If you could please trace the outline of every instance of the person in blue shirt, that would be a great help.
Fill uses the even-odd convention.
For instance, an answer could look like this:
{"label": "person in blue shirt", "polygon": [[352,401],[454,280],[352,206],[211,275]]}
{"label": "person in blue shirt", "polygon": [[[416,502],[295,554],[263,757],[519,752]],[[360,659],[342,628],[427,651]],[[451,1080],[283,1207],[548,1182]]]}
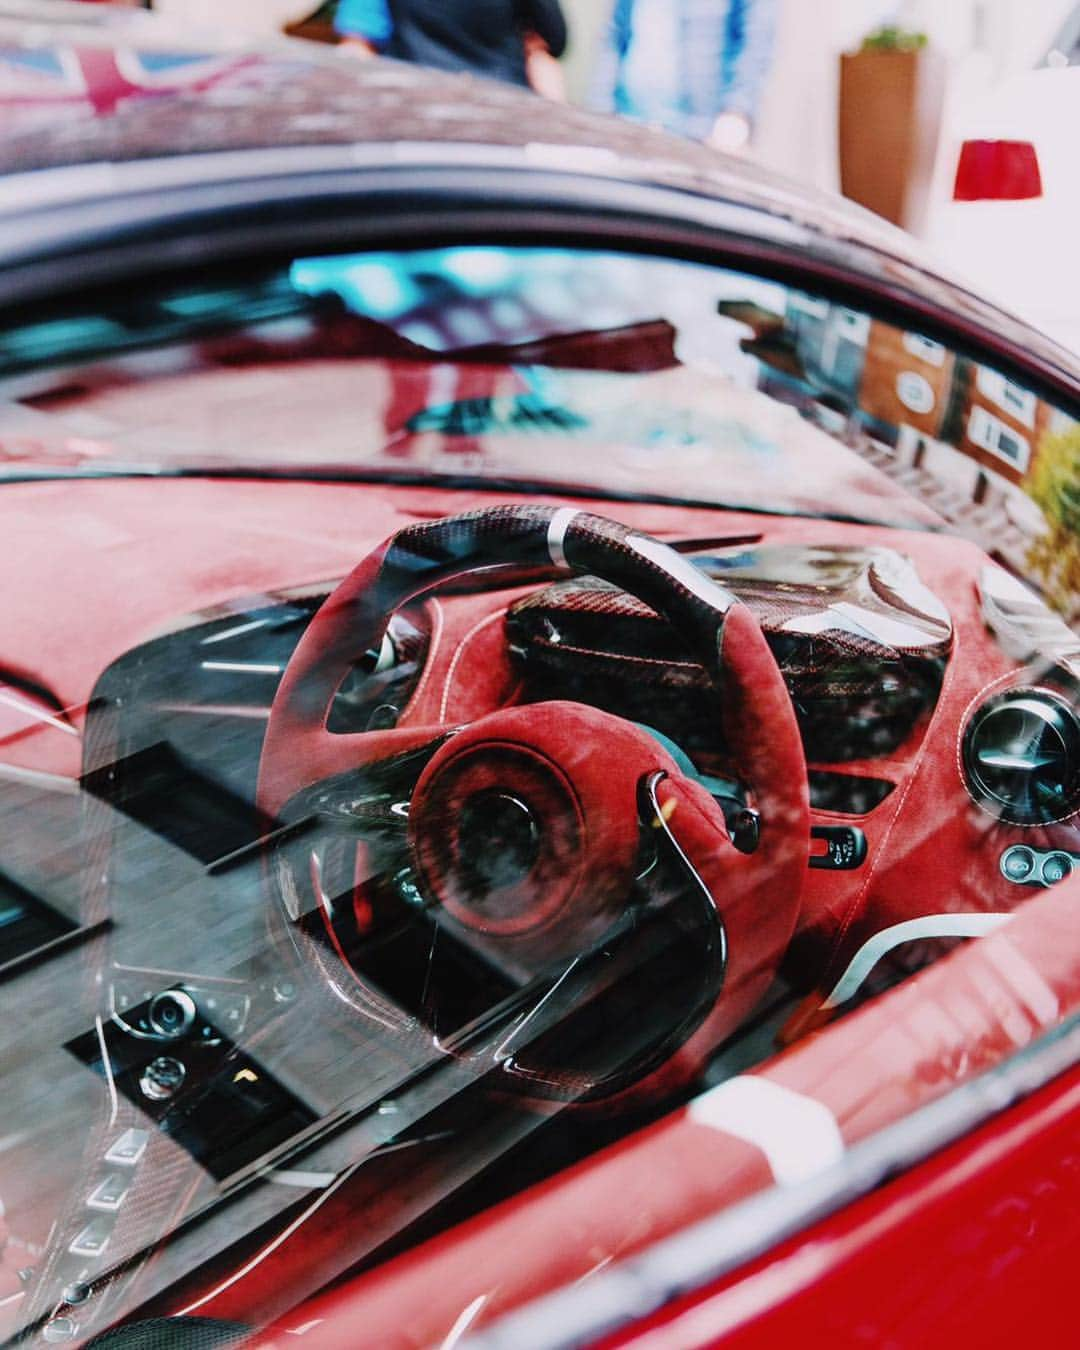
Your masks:
{"label": "person in blue shirt", "polygon": [[345,42],[360,54],[378,54],[446,70],[480,74],[526,86],[530,83],[527,60],[527,43],[534,52],[537,44],[557,59],[567,46],[567,27],[559,0],[341,0],[334,24]]}
{"label": "person in blue shirt", "polygon": [[616,0],[602,40],[589,98],[590,105],[598,110],[615,112],[736,153],[747,147],[772,56],[778,0]]}

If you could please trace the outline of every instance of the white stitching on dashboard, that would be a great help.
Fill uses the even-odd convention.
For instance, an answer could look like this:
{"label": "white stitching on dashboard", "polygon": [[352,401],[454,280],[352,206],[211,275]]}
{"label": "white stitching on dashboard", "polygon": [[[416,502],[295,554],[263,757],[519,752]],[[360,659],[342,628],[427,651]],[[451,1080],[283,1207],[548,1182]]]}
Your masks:
{"label": "white stitching on dashboard", "polygon": [[439,716],[440,721],[445,721],[447,717],[454,677],[466,647],[476,635],[489,624],[505,617],[503,610],[496,610],[479,621],[465,634],[454,654],[446,675]]}

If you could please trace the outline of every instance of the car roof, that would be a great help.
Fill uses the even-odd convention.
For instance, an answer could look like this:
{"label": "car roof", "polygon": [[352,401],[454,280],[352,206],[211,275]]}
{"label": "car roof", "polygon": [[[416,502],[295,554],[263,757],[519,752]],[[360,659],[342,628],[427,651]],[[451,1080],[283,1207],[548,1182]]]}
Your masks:
{"label": "car roof", "polygon": [[[594,187],[605,182],[674,190],[701,200],[766,214],[773,233],[788,226],[800,233],[802,249],[819,250],[847,268],[857,253],[872,259],[872,269],[941,312],[962,313],[971,327],[1000,336],[1080,389],[1080,368],[1072,356],[950,279],[918,241],[879,217],[831,193],[800,185],[762,166],[634,123],[540,100],[528,91],[475,77],[452,75],[388,60],[360,61],[321,43],[203,29],[150,12],[63,0],[0,0],[0,223],[24,223],[35,234],[39,208],[78,219],[79,207],[124,189],[152,193],[164,183],[258,176],[276,163],[278,172],[301,172],[308,161],[325,170],[330,155],[336,164],[438,165],[445,170],[553,170]],[[0,246],[0,269],[19,260]]]}

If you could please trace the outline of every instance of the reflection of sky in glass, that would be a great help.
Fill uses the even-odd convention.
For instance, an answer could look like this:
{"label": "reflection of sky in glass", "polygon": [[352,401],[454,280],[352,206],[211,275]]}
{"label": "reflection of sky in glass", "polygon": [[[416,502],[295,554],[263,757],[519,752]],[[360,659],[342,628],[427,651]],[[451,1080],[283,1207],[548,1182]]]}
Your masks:
{"label": "reflection of sky in glass", "polygon": [[[337,295],[351,311],[387,323],[410,340],[439,351],[487,343],[524,343],[553,333],[612,328],[666,318],[685,335],[720,341],[719,329],[727,329],[725,347],[738,340],[732,326],[717,321],[716,301],[733,297],[784,312],[786,297],[782,287],[676,260],[640,259],[604,252],[587,253],[560,249],[511,249],[465,246],[408,253],[385,252],[299,260],[291,266],[290,281],[296,290],[307,296]],[[690,342],[688,350],[696,353],[701,343]]]}
{"label": "reflection of sky in glass", "polygon": [[360,259],[344,257],[340,258],[301,260],[292,265],[290,279],[296,290],[311,296],[335,293],[354,311],[383,319],[400,318],[421,299],[420,292],[408,276],[405,268],[397,265],[391,254]]}

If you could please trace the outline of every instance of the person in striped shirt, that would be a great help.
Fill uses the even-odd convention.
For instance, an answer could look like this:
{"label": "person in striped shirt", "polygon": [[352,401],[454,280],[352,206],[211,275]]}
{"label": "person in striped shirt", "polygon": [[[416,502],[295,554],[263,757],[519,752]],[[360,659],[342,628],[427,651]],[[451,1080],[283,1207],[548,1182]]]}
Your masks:
{"label": "person in striped shirt", "polygon": [[602,38],[589,98],[591,107],[614,112],[738,153],[747,148],[772,56],[778,0],[616,0]]}

